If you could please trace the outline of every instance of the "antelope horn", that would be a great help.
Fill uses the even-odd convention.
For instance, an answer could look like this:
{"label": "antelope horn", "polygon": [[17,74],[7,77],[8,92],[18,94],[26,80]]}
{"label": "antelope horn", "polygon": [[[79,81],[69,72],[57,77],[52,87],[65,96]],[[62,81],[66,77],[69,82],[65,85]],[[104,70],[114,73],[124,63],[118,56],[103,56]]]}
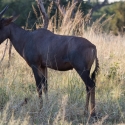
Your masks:
{"label": "antelope horn", "polygon": [[8,8],[10,6],[7,5],[0,13],[0,19],[4,13]]}

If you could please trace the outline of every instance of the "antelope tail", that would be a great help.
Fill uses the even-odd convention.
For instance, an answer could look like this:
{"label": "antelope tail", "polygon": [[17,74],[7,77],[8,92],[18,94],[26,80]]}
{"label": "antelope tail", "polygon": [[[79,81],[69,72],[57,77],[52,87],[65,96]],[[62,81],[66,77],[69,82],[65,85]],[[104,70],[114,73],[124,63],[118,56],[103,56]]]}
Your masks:
{"label": "antelope tail", "polygon": [[95,62],[95,68],[91,76],[91,78],[95,83],[96,81],[96,75],[98,74],[99,70],[99,62],[97,57],[96,55]]}

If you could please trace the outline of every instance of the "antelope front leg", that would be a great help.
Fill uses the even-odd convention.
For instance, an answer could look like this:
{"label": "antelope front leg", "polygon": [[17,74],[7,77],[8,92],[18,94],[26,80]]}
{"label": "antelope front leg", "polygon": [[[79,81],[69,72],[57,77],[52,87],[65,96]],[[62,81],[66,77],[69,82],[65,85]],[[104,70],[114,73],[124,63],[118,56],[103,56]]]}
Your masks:
{"label": "antelope front leg", "polygon": [[39,70],[39,74],[42,80],[42,89],[45,95],[46,103],[47,105],[48,101],[48,90],[47,77],[47,67],[40,67]]}
{"label": "antelope front leg", "polygon": [[39,96],[40,106],[39,105],[40,109],[42,109],[43,105],[43,101],[42,94],[42,87],[40,88],[37,87],[37,91]]}
{"label": "antelope front leg", "polygon": [[39,72],[39,68],[38,70],[37,66],[32,66],[32,68],[34,75],[36,83],[37,91],[39,96],[40,102],[40,110],[43,106],[43,102],[42,95],[42,80],[38,72]]}
{"label": "antelope front leg", "polygon": [[48,101],[48,86],[46,82],[46,85],[43,85],[42,88],[45,95],[46,103],[47,105]]}
{"label": "antelope front leg", "polygon": [[45,95],[46,103],[47,105],[48,101],[48,90],[47,77],[48,79],[47,71],[47,67],[43,68],[42,69],[42,70],[44,77],[45,80],[43,82],[44,87],[43,85],[43,91]]}

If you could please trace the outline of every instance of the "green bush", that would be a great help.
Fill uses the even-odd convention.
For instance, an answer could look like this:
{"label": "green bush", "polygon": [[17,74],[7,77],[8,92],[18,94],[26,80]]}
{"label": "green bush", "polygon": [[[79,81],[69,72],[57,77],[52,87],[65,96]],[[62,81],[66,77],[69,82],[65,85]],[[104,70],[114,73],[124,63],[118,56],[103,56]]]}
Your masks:
{"label": "green bush", "polygon": [[125,2],[121,2],[123,1],[119,2],[113,3],[112,4],[102,7],[99,11],[94,13],[93,18],[94,21],[100,17],[104,14],[106,14],[105,18],[101,21],[103,21],[110,17],[114,14],[114,15],[113,17],[107,25],[103,27],[103,29],[109,32],[111,32],[116,35],[120,34],[119,33],[119,32],[123,33],[125,24]]}

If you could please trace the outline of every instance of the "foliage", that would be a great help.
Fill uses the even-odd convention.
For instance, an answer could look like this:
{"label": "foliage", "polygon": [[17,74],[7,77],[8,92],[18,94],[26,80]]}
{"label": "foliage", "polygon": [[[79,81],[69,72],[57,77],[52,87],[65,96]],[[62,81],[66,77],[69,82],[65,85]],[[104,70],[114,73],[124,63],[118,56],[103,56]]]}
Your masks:
{"label": "foliage", "polygon": [[[28,1],[22,0],[0,0],[0,10],[2,10],[7,4],[9,5],[9,9],[8,10],[5,14],[6,17],[8,17],[14,14],[19,14],[20,16],[18,20],[16,22],[18,25],[26,27],[28,29],[32,27],[37,21],[38,23],[38,19],[36,16],[32,7],[32,5],[33,5],[35,9],[38,16],[39,18],[40,14],[40,13],[35,0],[26,0]],[[125,2],[115,2],[117,3],[113,3],[101,8],[100,10],[94,13],[93,17],[93,21],[97,20],[100,17],[104,14],[106,14],[106,16],[101,20],[103,21],[110,17],[114,14],[115,14],[112,20],[107,23],[107,25],[103,26],[103,30],[107,32],[113,32],[113,34],[118,35],[119,32],[123,32],[124,31],[125,21]],[[51,3],[51,0],[42,0],[44,1],[44,5],[47,12],[50,18],[56,14],[56,24],[58,27],[58,21],[60,17],[59,11],[54,3]],[[76,13],[78,8],[79,9],[84,13],[85,16],[88,12],[88,11],[92,6],[87,3],[88,2],[82,1],[82,3],[78,4],[77,5],[74,11]],[[61,3],[59,3],[65,7],[67,7],[69,1],[70,2],[73,0],[61,0]]]}
{"label": "foliage", "polygon": [[117,2],[110,5],[108,5],[102,8],[97,12],[94,13],[94,17],[93,18],[94,20],[98,18],[104,14],[106,14],[106,17],[104,19],[108,18],[112,15],[114,14],[114,16],[112,20],[108,23],[106,27],[104,27],[104,29],[108,29],[109,33],[110,31],[112,32],[116,35],[118,35],[119,32],[123,32],[124,31],[125,21],[125,2],[124,2],[120,1],[122,2]]}
{"label": "foliage", "polygon": [[[9,8],[5,15],[7,16],[11,16],[13,14],[20,14],[20,16],[18,20],[17,19],[17,24],[21,26],[26,26],[26,28],[31,28],[38,19],[37,19],[35,14],[32,8],[32,4],[33,5],[35,9],[37,14],[40,15],[39,10],[36,4],[36,1],[34,0],[8,0],[4,1],[6,0],[0,0],[0,10],[1,10],[7,5],[9,5]],[[57,8],[55,4],[51,4],[51,0],[44,0],[44,5],[47,12],[48,10],[48,14],[50,18],[56,13],[56,10]],[[78,7],[86,14],[88,11],[89,8],[90,10],[90,5],[89,5],[84,2],[82,2],[79,7],[79,3],[78,6],[77,4],[76,11]],[[65,0],[62,0],[61,2],[61,6],[62,5],[66,7],[69,1]],[[57,18],[59,18],[58,16]],[[52,10],[49,10],[50,9]]]}
{"label": "foliage", "polygon": [[[18,21],[17,19],[17,24],[21,26],[25,26],[26,24],[25,25],[27,18],[29,18],[28,22],[29,21],[30,28],[32,24],[33,24],[35,20],[34,16],[35,18],[35,16],[32,9],[32,4],[33,4],[37,5],[34,3],[37,3],[33,0],[26,0],[28,1],[22,0],[5,0],[7,1],[3,0],[0,0],[0,10],[1,10],[7,5],[9,5],[9,7],[5,14],[3,14],[7,17],[11,17],[10,16],[19,14],[20,15]],[[30,12],[30,17],[29,15]]]}

